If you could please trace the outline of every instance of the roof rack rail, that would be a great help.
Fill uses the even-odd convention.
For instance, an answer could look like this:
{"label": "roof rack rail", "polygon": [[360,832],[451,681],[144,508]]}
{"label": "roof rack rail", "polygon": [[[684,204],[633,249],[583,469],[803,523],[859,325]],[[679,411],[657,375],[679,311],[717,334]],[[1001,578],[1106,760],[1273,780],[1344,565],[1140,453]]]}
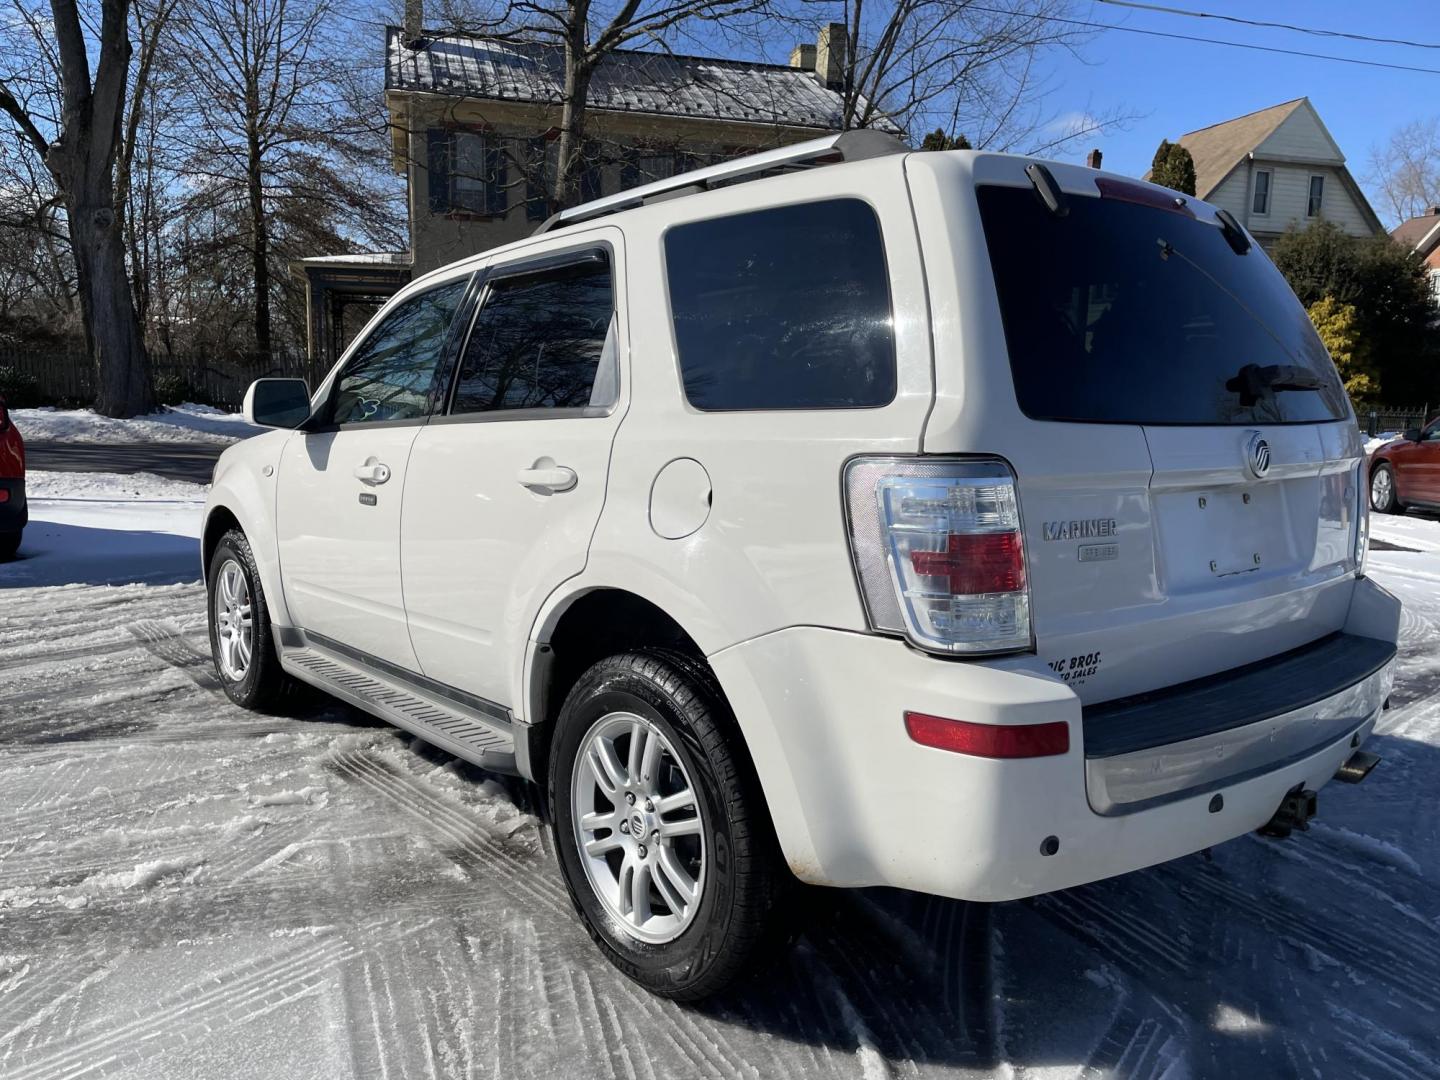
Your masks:
{"label": "roof rack rail", "polygon": [[715,187],[757,178],[780,171],[808,168],[908,152],[910,148],[896,137],[870,129],[856,129],[738,158],[712,166],[691,171],[559,211],[540,224],[531,235],[536,235],[665,199],[697,193]]}

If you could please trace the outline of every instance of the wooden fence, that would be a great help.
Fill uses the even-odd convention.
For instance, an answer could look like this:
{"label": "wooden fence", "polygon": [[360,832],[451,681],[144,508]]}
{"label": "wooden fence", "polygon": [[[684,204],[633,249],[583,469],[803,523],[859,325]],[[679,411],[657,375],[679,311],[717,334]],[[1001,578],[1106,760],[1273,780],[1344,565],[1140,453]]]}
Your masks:
{"label": "wooden fence", "polygon": [[[315,375],[307,358],[300,356],[276,356],[267,361],[243,360],[214,363],[202,358],[151,354],[152,377],[157,387],[179,384],[182,399],[237,410],[251,381],[263,377],[301,377],[314,382]],[[75,351],[51,352],[16,349],[0,349],[0,368],[10,367],[33,379],[42,398],[66,405],[89,405],[95,397],[95,370],[89,355]]]}

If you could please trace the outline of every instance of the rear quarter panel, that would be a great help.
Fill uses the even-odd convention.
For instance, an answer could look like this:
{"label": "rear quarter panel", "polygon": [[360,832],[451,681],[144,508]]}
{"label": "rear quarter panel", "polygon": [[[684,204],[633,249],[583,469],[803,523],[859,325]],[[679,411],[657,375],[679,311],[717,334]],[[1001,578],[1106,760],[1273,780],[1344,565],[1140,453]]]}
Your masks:
{"label": "rear quarter panel", "polygon": [[[927,301],[917,239],[903,180],[901,155],[851,166],[756,182],[660,204],[624,216],[631,332],[631,406],[615,440],[605,507],[592,542],[589,563],[577,586],[600,584],[666,595],[655,601],[672,612],[707,654],[757,635],[799,623],[863,629],[866,624],[850,559],[841,491],[843,466],[856,453],[915,453],[933,390]],[[884,239],[892,298],[897,359],[897,395],[889,405],[873,409],[701,412],[686,402],[669,310],[664,237],[672,225],[775,206],[838,197],[857,197],[875,209]],[[702,527],[679,539],[664,539],[651,525],[651,492],[663,467],[682,457],[699,462],[710,480],[710,509]]]}

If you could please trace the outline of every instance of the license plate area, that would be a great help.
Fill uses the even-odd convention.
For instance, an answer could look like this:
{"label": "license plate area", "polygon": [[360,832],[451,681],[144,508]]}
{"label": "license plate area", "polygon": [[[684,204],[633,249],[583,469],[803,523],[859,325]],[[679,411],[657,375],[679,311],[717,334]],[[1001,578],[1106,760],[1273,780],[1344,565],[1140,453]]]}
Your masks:
{"label": "license plate area", "polygon": [[1283,564],[1290,548],[1282,487],[1278,484],[1228,487],[1161,493],[1153,499],[1160,541],[1162,573],[1171,592],[1213,587],[1217,580],[1259,574]]}

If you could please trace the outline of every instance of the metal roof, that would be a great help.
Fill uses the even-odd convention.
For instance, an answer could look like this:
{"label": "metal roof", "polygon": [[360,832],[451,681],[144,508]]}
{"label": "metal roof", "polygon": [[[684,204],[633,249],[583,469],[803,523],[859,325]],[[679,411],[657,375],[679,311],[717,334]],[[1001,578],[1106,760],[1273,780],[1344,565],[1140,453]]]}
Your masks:
{"label": "metal roof", "polygon": [[[836,130],[842,127],[842,96],[819,83],[814,72],[780,65],[618,49],[605,57],[595,72],[589,91],[588,107],[598,110]],[[413,49],[407,46],[402,29],[387,27],[386,89],[559,105],[563,83],[563,54],[560,47],[541,43],[502,42],[463,34],[424,36]],[[888,121],[883,130],[898,132]]]}

